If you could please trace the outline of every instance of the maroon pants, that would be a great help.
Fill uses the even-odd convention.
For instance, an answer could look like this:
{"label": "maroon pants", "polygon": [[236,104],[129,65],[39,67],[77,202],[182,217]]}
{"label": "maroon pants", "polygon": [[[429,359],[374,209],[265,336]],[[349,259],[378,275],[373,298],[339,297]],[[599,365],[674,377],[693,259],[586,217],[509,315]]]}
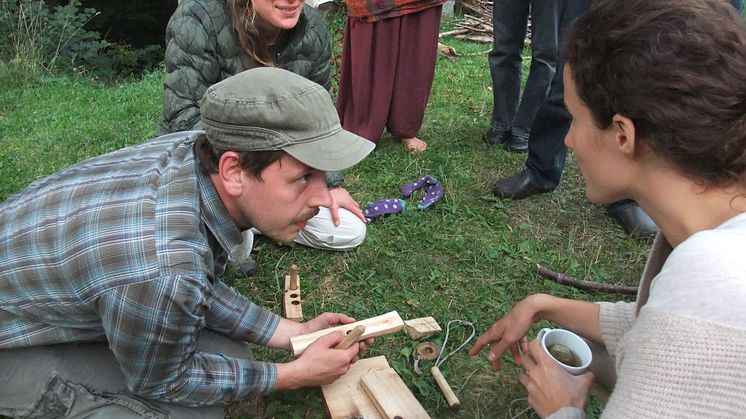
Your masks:
{"label": "maroon pants", "polygon": [[385,127],[394,136],[404,138],[414,137],[421,127],[434,76],[441,11],[441,5],[415,13],[371,23],[367,23],[361,19],[348,17],[344,38],[339,91],[336,104],[342,125],[345,129],[377,143],[382,135]]}

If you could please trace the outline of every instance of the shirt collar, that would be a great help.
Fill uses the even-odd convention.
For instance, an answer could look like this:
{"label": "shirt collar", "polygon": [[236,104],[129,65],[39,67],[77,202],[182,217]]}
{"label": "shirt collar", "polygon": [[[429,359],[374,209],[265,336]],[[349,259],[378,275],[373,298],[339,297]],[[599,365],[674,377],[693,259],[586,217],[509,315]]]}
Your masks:
{"label": "shirt collar", "polygon": [[197,161],[196,173],[197,171],[197,181],[200,191],[201,201],[200,205],[201,209],[202,218],[208,228],[215,237],[222,248],[228,253],[237,245],[241,243],[243,239],[240,230],[234,220],[231,218],[211,180],[201,169]]}

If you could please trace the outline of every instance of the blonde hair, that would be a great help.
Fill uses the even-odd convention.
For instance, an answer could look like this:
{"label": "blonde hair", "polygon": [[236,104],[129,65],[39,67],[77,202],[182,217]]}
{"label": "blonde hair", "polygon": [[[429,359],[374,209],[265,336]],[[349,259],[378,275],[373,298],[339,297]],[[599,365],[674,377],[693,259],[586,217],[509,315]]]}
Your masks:
{"label": "blonde hair", "polygon": [[273,67],[274,65],[271,59],[268,46],[261,35],[255,22],[257,15],[251,0],[227,0],[231,23],[234,31],[238,38],[241,49],[247,54],[250,59],[262,66]]}

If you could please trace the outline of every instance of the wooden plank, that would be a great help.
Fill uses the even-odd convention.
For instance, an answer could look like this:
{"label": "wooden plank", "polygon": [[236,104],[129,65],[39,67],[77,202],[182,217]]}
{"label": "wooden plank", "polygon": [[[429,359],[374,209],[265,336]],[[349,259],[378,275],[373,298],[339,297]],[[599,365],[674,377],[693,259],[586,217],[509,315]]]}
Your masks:
{"label": "wooden plank", "polygon": [[365,331],[358,340],[364,340],[368,338],[393,333],[403,329],[404,323],[396,310],[391,312],[375,317],[348,324],[338,326],[321,330],[311,333],[290,338],[290,342],[293,355],[297,357],[312,343],[320,337],[336,331],[341,331],[346,333],[357,326],[362,325],[365,327]]}
{"label": "wooden plank", "polygon": [[372,371],[362,377],[361,381],[361,385],[363,389],[384,418],[389,419],[418,419],[431,418],[393,368],[389,368],[384,370]]}
{"label": "wooden plank", "polygon": [[405,327],[404,329],[405,333],[413,339],[419,339],[424,336],[436,333],[440,333],[442,330],[435,319],[432,317],[422,317],[424,318],[413,319],[404,321]]}
{"label": "wooden plank", "polygon": [[347,373],[332,383],[321,387],[322,393],[331,419],[347,419],[351,418],[382,419],[376,407],[360,386],[361,377],[373,371],[388,369],[389,365],[384,355],[370,358],[362,359],[352,365]]}
{"label": "wooden plank", "polygon": [[283,300],[283,309],[284,317],[297,322],[303,322],[300,282],[297,266],[294,263],[290,269],[290,274],[285,276]]}

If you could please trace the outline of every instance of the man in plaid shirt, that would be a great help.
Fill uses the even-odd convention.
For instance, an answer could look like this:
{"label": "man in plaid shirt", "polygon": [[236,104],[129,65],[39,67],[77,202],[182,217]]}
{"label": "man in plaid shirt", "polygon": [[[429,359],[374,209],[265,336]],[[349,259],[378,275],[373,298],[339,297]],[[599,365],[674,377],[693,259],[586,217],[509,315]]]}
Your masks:
{"label": "man in plaid shirt", "polygon": [[26,189],[8,198],[0,207],[0,414],[18,417],[96,416],[101,417],[223,417],[222,404],[251,395],[328,383],[345,373],[366,342],[344,350],[332,348],[344,337],[340,331],[320,339],[294,361],[280,364],[257,361],[252,358],[245,342],[289,349],[289,337],[355,321],[340,313],[325,313],[305,323],[294,323],[260,307],[220,281],[230,251],[241,242],[241,231],[254,226],[277,241],[292,241],[319,207],[332,203],[323,171],[345,169],[359,162],[374,148],[371,142],[343,130],[326,89],[295,74],[275,68],[260,68],[243,72],[211,87],[204,95],[201,111],[206,130],[171,134],[83,162],[35,182]]}

